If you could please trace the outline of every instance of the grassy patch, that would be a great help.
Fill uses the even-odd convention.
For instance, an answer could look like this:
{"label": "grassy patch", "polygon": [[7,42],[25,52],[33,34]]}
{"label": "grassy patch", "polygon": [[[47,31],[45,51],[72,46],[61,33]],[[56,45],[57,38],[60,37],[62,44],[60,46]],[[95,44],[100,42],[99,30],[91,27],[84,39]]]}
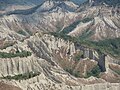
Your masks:
{"label": "grassy patch", "polygon": [[81,57],[82,59],[83,57],[83,51],[78,52],[80,53],[75,54],[74,59],[74,60],[79,61]]}
{"label": "grassy patch", "polygon": [[112,70],[115,72],[120,75],[120,70]]}
{"label": "grassy patch", "polygon": [[32,53],[28,51],[24,51],[20,52],[16,52],[15,54],[13,53],[0,52],[0,58],[9,58],[20,57],[24,57],[31,56]]}
{"label": "grassy patch", "polygon": [[[88,71],[87,72],[85,78],[90,78],[88,77],[93,76],[99,78],[99,75],[101,71],[98,65],[96,65],[92,70]],[[70,74],[78,78],[79,77],[80,78],[85,76],[81,75],[79,71],[74,71],[73,73],[73,69],[69,68],[67,68],[64,70],[70,73]]]}
{"label": "grassy patch", "polygon": [[92,70],[87,72],[87,74],[85,78],[87,78],[91,76],[98,77],[99,77],[99,75],[101,71],[98,65],[96,66],[95,66]]}
{"label": "grassy patch", "polygon": [[93,20],[93,18],[85,18],[80,22],[86,23]]}
{"label": "grassy patch", "polygon": [[94,33],[94,32],[88,29],[84,31],[80,37],[79,35],[79,39],[84,40],[89,39],[89,37],[91,37]]}
{"label": "grassy patch", "polygon": [[117,38],[113,39],[108,39],[96,42],[93,42],[93,47],[94,47],[100,50],[104,53],[106,53],[112,55],[114,57],[119,58],[120,56],[120,38]]}
{"label": "grassy patch", "polygon": [[97,41],[92,41],[82,38],[87,36],[89,35],[85,35],[81,38],[82,37],[72,37],[63,33],[53,32],[55,33],[51,33],[53,36],[64,39],[64,40],[68,40],[71,41],[76,44],[86,46],[90,48],[92,48],[98,51],[98,53],[101,53],[99,54],[104,53],[105,53],[109,54],[114,57],[116,58],[120,58],[120,38],[111,39],[107,39],[96,42]]}
{"label": "grassy patch", "polygon": [[16,33],[18,33],[22,35],[26,36],[26,32],[22,31],[24,30],[20,30]]}
{"label": "grassy patch", "polygon": [[109,66],[111,70],[112,70],[118,74],[119,76],[120,74],[120,69],[117,67],[113,67]]}
{"label": "grassy patch", "polygon": [[[33,35],[33,34],[30,30],[26,29],[26,31],[29,35]],[[26,34],[25,33],[25,35],[26,35]]]}
{"label": "grassy patch", "polygon": [[63,31],[62,31],[59,33],[67,34],[77,27],[77,26],[80,22],[85,23],[86,23],[92,20],[94,18],[84,18],[86,19],[76,21],[71,24],[67,27],[64,28]]}
{"label": "grassy patch", "polygon": [[29,72],[27,73],[21,74],[13,76],[0,77],[2,78],[0,79],[6,79],[13,80],[11,79],[18,80],[23,80],[31,78],[39,75],[41,73],[39,72]]}
{"label": "grassy patch", "polygon": [[74,22],[67,27],[63,29],[63,31],[61,33],[67,34],[72,31],[72,30],[76,28],[76,27],[81,21],[80,20],[75,22]]}
{"label": "grassy patch", "polygon": [[69,68],[67,68],[64,70],[70,73],[70,74],[76,77],[79,77],[80,79],[81,76],[79,71],[77,71],[73,72],[73,70]]}

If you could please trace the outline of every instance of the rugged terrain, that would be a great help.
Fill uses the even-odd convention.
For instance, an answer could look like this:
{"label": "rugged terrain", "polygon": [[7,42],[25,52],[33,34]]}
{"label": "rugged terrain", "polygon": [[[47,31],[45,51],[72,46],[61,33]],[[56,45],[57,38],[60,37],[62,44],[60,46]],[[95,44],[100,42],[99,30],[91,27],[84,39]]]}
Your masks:
{"label": "rugged terrain", "polygon": [[[103,90],[120,90],[120,28],[120,9],[119,5],[111,6],[113,4],[106,2],[99,2],[99,0],[95,0],[95,2],[86,2],[82,4],[76,4],[71,1],[52,1],[54,0],[46,1],[42,0],[28,1],[19,2],[19,0],[14,2],[9,1],[5,0],[0,8],[0,70],[0,90],[8,90],[8,88],[11,90],[98,90],[96,89]],[[76,2],[76,0],[73,1]]]}

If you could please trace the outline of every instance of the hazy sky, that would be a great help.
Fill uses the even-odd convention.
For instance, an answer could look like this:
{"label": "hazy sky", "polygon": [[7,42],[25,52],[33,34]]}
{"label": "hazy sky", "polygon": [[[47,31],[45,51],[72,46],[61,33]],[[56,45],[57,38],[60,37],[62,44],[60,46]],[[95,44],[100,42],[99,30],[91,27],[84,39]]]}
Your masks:
{"label": "hazy sky", "polygon": [[71,0],[73,1],[77,4],[79,4],[79,3],[87,1],[88,0]]}
{"label": "hazy sky", "polygon": [[[26,3],[24,2],[29,3],[29,2],[32,3],[40,4],[38,3],[45,1],[43,0],[0,0],[0,2],[11,3],[20,3],[18,4],[22,3]],[[88,0],[70,0],[77,4],[81,4],[79,3],[87,1]]]}

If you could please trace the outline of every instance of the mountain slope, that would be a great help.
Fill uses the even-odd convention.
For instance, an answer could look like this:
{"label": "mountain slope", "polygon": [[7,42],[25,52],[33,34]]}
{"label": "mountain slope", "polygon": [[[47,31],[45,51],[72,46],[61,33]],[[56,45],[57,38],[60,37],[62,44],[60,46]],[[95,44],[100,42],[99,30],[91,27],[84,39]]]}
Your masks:
{"label": "mountain slope", "polygon": [[[61,2],[60,3],[58,2],[51,2],[50,5],[48,1],[44,2],[44,3],[29,9],[21,10],[8,11],[5,13],[0,15],[3,15],[0,17],[1,21],[1,33],[3,34],[5,29],[6,30],[8,31],[6,32],[9,32],[18,34],[18,33],[15,32],[23,32],[24,34],[23,33],[22,37],[26,35],[27,36],[30,34],[28,33],[33,33],[37,31],[42,31],[47,32],[52,31],[56,31],[60,28],[61,28],[65,25],[70,23],[73,19],[74,22],[73,17],[76,21],[77,14],[76,14],[73,12],[71,12],[72,9],[72,11],[77,8],[77,5],[72,4],[74,6],[70,6],[71,4],[73,2],[63,2],[65,3]],[[7,35],[8,38],[9,34],[12,36],[9,37],[16,37],[14,36],[9,33],[4,33],[7,34]],[[17,36],[19,37],[20,36],[18,35],[22,36],[21,35],[22,34],[16,35]],[[61,21],[62,19],[62,23],[60,23]],[[4,35],[4,37],[3,38],[7,36]],[[48,4],[49,6],[47,9]],[[66,9],[63,8],[66,7]],[[65,20],[66,18],[66,22]],[[31,27],[33,28],[30,28]]]}
{"label": "mountain slope", "polygon": [[[116,38],[120,37],[120,29],[119,24],[120,18],[119,7],[117,8],[108,7],[104,5],[100,5],[98,6],[88,7],[90,6],[82,7],[82,6],[77,10],[79,17],[83,17],[74,22],[70,25],[68,27],[64,28],[62,32],[67,32],[68,35],[75,36],[81,36],[85,34],[83,33],[89,33],[87,34],[91,33],[91,34],[88,38],[92,40],[96,40],[96,41],[105,39],[110,38]],[[77,21],[77,26],[76,24]]]}
{"label": "mountain slope", "polygon": [[[0,10],[0,68],[0,88],[3,82],[4,87],[17,90],[17,89],[28,90],[98,90],[120,90],[120,28],[120,11],[119,6],[112,7],[108,2],[100,3],[104,0],[96,0],[90,3],[86,2],[79,6],[80,3],[76,4],[71,1],[67,0],[52,0],[48,1],[38,0],[6,0],[1,2],[5,4]],[[74,2],[78,2],[82,0],[74,0]]]}

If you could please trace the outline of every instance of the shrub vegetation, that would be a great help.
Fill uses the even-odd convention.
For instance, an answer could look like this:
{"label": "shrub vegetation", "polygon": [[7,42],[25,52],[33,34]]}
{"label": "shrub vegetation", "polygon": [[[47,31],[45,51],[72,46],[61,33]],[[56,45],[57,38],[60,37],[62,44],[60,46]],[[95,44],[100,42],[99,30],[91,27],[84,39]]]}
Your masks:
{"label": "shrub vegetation", "polygon": [[73,69],[67,68],[64,70],[70,73],[70,74],[76,77],[79,77],[80,79],[81,76],[79,71],[77,71],[73,72]]}
{"label": "shrub vegetation", "polygon": [[91,77],[89,76],[99,77],[99,75],[101,71],[98,65],[96,65],[92,70],[87,72],[86,78]]}
{"label": "shrub vegetation", "polygon": [[18,80],[22,80],[31,78],[36,76],[40,74],[40,72],[27,72],[29,73],[20,74],[13,76],[8,76],[0,78],[2,79],[7,79],[12,80],[10,79]]}
{"label": "shrub vegetation", "polygon": [[94,41],[88,40],[85,38],[86,39],[79,37],[72,37],[63,33],[53,32],[55,33],[50,33],[56,37],[61,38],[65,40],[67,40],[71,41],[76,44],[79,45],[87,46],[88,47],[92,48],[96,50],[101,54],[102,53],[106,53],[116,58],[120,58],[120,38],[111,39],[107,39],[99,41]]}
{"label": "shrub vegetation", "polygon": [[16,52],[15,54],[13,53],[0,52],[0,58],[7,58],[20,57],[24,57],[31,56],[32,53],[28,51],[24,51],[20,52]]}

